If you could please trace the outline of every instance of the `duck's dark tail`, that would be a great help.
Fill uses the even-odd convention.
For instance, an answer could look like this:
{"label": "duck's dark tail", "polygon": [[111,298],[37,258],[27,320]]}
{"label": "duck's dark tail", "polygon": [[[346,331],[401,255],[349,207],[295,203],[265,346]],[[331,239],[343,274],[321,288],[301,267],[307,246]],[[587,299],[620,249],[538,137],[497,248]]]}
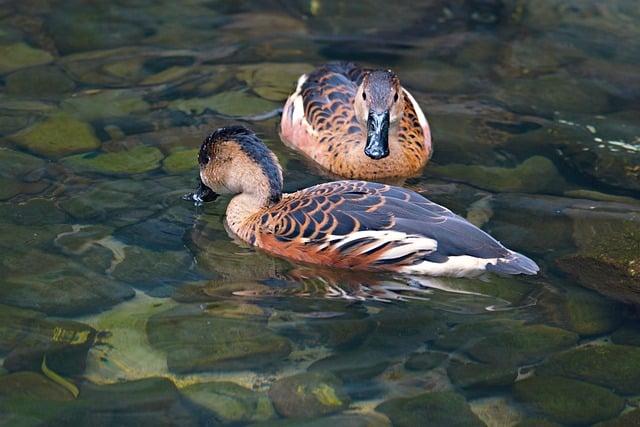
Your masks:
{"label": "duck's dark tail", "polygon": [[527,257],[516,252],[511,252],[508,256],[499,259],[495,265],[491,264],[487,265],[486,270],[492,272],[502,274],[508,274],[512,275],[517,274],[536,275],[539,271],[539,266],[534,261]]}

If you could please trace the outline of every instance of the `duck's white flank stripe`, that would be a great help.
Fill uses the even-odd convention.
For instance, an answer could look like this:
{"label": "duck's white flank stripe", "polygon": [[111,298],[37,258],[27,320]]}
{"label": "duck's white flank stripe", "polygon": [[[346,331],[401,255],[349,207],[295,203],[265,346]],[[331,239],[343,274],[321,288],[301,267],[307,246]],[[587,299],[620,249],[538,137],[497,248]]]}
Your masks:
{"label": "duck's white flank stripe", "polygon": [[428,123],[424,114],[419,105],[412,95],[404,88],[403,87],[403,92],[407,95],[411,102],[414,110],[418,118],[419,122],[422,128],[429,128]]}
{"label": "duck's white flank stripe", "polygon": [[398,271],[409,274],[422,274],[434,276],[469,277],[480,275],[485,271],[488,264],[496,265],[498,258],[485,259],[473,257],[468,255],[463,255],[459,256],[450,256],[447,261],[440,263],[424,261],[414,265],[403,267]]}
{"label": "duck's white flank stripe", "polygon": [[391,259],[400,257],[420,251],[425,252],[434,252],[437,248],[437,241],[418,235],[413,235],[402,232],[390,230],[366,230],[356,232],[346,235],[331,235],[326,238],[331,242],[336,242],[334,247],[339,248],[352,242],[361,239],[374,239],[375,241],[364,246],[363,251],[372,250],[381,246],[389,242],[394,243],[400,243],[401,245],[385,251],[382,255],[380,259]]}

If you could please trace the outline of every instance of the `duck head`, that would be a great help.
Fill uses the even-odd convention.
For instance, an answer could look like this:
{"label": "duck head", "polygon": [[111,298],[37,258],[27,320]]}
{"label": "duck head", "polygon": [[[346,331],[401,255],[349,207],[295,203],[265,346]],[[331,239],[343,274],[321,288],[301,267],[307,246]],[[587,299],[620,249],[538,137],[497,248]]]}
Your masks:
{"label": "duck head", "polygon": [[266,205],[279,201],[282,194],[283,181],[281,168],[276,157],[252,131],[242,126],[231,126],[217,129],[205,139],[201,146],[198,156],[198,161],[200,170],[198,187],[194,192],[184,196],[186,200],[194,201],[197,206],[204,202],[213,201],[221,194],[247,194],[260,203]]}
{"label": "duck head", "polygon": [[364,152],[370,158],[376,160],[389,156],[389,134],[390,128],[395,126],[401,117],[404,106],[401,86],[398,78],[391,70],[375,70],[365,75],[356,93],[354,107],[359,121],[367,130],[367,137]]}

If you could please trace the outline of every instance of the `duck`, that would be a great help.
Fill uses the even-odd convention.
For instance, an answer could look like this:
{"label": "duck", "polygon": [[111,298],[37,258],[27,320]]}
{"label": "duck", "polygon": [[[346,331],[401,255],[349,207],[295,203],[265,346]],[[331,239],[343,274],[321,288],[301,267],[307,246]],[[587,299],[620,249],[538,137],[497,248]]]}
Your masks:
{"label": "duck", "polygon": [[285,145],[299,151],[331,174],[350,179],[380,180],[416,176],[422,171],[432,154],[432,148],[430,128],[424,113],[410,92],[401,86],[398,76],[392,70],[366,69],[350,62],[338,62],[323,65],[298,79],[296,89],[288,98],[285,104],[280,125],[280,136]]}
{"label": "duck", "polygon": [[198,153],[199,173],[198,189],[184,197],[198,204],[215,201],[221,194],[232,195],[226,210],[225,226],[232,236],[270,254],[299,263],[360,271],[373,271],[417,275],[463,277],[475,277],[485,272],[534,275],[540,270],[535,262],[527,257],[506,248],[488,234],[446,208],[431,201],[416,192],[387,184],[357,180],[343,180],[323,183],[291,193],[283,193],[283,173],[277,158],[254,132],[242,126],[231,126],[217,129],[204,140]]}

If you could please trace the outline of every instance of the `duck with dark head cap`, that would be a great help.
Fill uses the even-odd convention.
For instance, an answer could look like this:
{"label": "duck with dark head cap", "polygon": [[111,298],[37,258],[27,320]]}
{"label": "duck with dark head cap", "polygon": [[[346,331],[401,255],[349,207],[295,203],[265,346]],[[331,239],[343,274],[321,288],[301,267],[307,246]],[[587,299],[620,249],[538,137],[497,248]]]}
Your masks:
{"label": "duck with dark head cap", "polygon": [[299,262],[356,270],[379,271],[440,276],[476,276],[486,271],[507,274],[535,274],[539,268],[530,258],[506,248],[493,238],[458,215],[410,190],[378,183],[345,180],[325,183],[284,195],[282,170],[276,157],[253,132],[243,127],[233,126],[219,129],[203,141],[198,158],[200,169],[200,184],[197,190],[186,198],[198,203],[215,200],[218,194],[233,194],[226,211],[226,223],[230,232],[246,242],[272,254]]}
{"label": "duck with dark head cap", "polygon": [[401,86],[398,76],[390,70],[368,70],[351,63],[331,63],[299,78],[296,90],[288,99],[284,107],[280,130],[281,137],[286,144],[302,152],[329,172],[347,178],[367,179],[371,180],[413,176],[419,173],[425,166],[432,154],[430,129],[426,117],[415,100],[407,90]]}

